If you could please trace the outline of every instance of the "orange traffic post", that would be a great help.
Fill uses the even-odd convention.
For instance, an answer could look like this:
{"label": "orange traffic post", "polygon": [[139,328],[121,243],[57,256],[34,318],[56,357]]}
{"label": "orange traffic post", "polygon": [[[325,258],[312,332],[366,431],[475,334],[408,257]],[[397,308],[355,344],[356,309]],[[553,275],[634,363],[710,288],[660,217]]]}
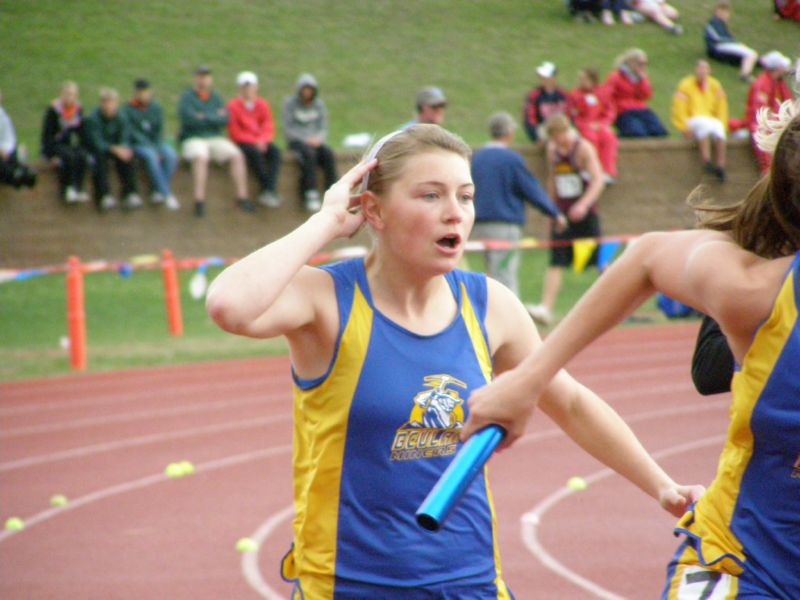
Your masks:
{"label": "orange traffic post", "polygon": [[85,370],[87,366],[86,327],[84,296],[83,273],[81,263],[77,257],[71,256],[68,261],[68,267],[66,277],[67,311],[70,357],[71,367],[75,370]]}
{"label": "orange traffic post", "polygon": [[162,251],[162,258],[161,263],[165,295],[168,325],[170,335],[177,336],[183,336],[183,327],[181,303],[176,261],[171,251],[167,249]]}

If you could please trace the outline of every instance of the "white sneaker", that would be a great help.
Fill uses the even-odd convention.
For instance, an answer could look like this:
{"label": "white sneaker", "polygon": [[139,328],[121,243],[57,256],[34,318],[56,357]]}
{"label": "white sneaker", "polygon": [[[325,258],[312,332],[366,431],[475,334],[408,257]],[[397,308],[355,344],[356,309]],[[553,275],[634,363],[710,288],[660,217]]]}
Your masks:
{"label": "white sneaker", "polygon": [[162,204],[164,203],[166,199],[165,195],[160,193],[161,192],[154,192],[151,196],[151,203],[154,204]]}
{"label": "white sneaker", "polygon": [[534,305],[530,304],[526,304],[525,307],[534,321],[543,325],[550,325],[553,321],[553,314],[547,307],[542,304]]}
{"label": "white sneaker", "polygon": [[70,204],[79,202],[79,192],[72,186],[67,186],[65,192],[65,199],[66,203]]}
{"label": "white sneaker", "polygon": [[125,208],[129,209],[133,209],[141,207],[143,205],[143,201],[139,195],[135,193],[129,193],[124,199],[124,204]]}
{"label": "white sneaker", "polygon": [[304,206],[307,211],[312,212],[316,212],[320,210],[321,206],[321,202],[318,190],[307,190],[304,195]]}
{"label": "white sneaker", "polygon": [[282,199],[278,195],[271,191],[265,190],[259,194],[258,199],[259,204],[269,208],[276,208],[282,205]]}
{"label": "white sneaker", "polygon": [[108,210],[117,206],[117,201],[113,196],[109,194],[102,197],[100,201],[99,208],[102,210]]}
{"label": "white sneaker", "polygon": [[76,197],[78,202],[88,202],[90,198],[89,194],[85,191],[78,190],[76,193]]}
{"label": "white sneaker", "polygon": [[176,211],[180,209],[180,204],[178,200],[174,195],[171,194],[166,197],[165,201],[165,205],[167,209],[172,211]]}

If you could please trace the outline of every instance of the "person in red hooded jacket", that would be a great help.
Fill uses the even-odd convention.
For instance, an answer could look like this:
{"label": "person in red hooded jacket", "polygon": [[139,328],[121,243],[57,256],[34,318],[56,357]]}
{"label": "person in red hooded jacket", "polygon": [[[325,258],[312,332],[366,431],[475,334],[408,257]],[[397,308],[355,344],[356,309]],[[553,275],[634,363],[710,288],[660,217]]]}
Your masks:
{"label": "person in red hooded jacket", "polygon": [[569,111],[573,121],[583,138],[591,142],[597,151],[598,156],[606,176],[606,183],[612,183],[617,177],[617,165],[618,139],[612,128],[616,115],[611,101],[605,86],[599,85],[599,77],[597,71],[591,68],[584,68],[579,71],[578,78],[578,86],[569,95]]}
{"label": "person in red hooded jacket", "polygon": [[617,58],[615,70],[607,77],[605,85],[608,90],[616,115],[615,125],[620,137],[665,137],[669,134],[657,115],[647,104],[654,92],[647,71],[648,61],[647,54],[639,48],[630,48]]}
{"label": "person in red hooded jacket", "polygon": [[762,56],[761,63],[764,70],[751,85],[748,95],[745,114],[745,123],[750,132],[753,147],[761,174],[767,174],[771,163],[771,154],[759,149],[755,141],[754,134],[758,126],[757,119],[757,112],[764,107],[774,112],[784,101],[792,98],[792,93],[784,78],[791,68],[791,60],[776,50]]}
{"label": "person in red hooded jacket", "polygon": [[800,0],[775,0],[775,19],[788,19],[800,22]]}

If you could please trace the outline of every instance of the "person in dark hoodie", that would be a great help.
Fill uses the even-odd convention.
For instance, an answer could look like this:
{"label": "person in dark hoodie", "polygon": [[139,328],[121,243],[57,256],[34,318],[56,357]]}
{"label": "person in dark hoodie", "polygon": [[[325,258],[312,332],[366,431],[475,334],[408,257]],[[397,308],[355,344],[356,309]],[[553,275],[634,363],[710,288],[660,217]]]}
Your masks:
{"label": "person in dark hoodie", "polygon": [[79,100],[79,85],[71,80],[62,85],[59,97],[51,102],[45,112],[43,119],[41,142],[41,156],[57,169],[61,192],[65,203],[87,202],[90,198],[83,188],[84,179],[89,160],[89,156],[86,144],[82,110]]}
{"label": "person in dark hoodie", "polygon": [[338,178],[334,153],[330,147],[325,144],[328,131],[328,119],[326,106],[319,96],[318,84],[313,75],[305,73],[300,76],[297,81],[295,94],[286,98],[283,110],[283,127],[289,149],[295,153],[300,166],[300,190],[305,209],[311,212],[317,212],[321,206],[321,200],[317,180],[316,166],[322,167],[326,189],[333,185]]}

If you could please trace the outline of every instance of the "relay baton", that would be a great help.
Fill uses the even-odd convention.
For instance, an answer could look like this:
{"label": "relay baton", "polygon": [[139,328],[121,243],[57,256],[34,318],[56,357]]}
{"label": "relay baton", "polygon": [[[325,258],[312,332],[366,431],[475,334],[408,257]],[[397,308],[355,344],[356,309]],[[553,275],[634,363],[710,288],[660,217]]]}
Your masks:
{"label": "relay baton", "polygon": [[497,425],[490,425],[476,433],[463,445],[416,512],[417,523],[426,530],[438,531],[450,512],[495,450],[506,434],[506,430]]}

